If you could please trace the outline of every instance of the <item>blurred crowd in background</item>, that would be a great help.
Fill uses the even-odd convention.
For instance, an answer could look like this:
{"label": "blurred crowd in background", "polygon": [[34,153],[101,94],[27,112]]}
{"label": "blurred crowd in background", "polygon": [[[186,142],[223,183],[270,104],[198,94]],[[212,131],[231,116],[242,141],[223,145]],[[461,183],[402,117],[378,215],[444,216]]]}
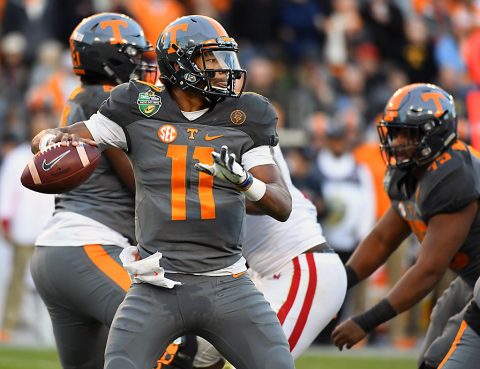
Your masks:
{"label": "blurred crowd in background", "polygon": [[[21,331],[31,332],[37,344],[53,344],[47,315],[29,279],[28,260],[37,232],[51,212],[53,199],[48,197],[51,207],[32,195],[25,194],[18,180],[24,165],[9,161],[9,155],[30,140],[33,131],[59,124],[64,103],[80,81],[72,72],[68,38],[81,19],[97,12],[112,11],[128,14],[142,25],[150,42],[155,45],[157,37],[166,25],[178,17],[188,14],[203,14],[218,19],[239,44],[241,65],[247,70],[247,90],[262,94],[270,99],[278,111],[280,143],[285,152],[294,182],[317,207],[318,217],[328,241],[346,262],[360,240],[389,206],[389,201],[383,190],[384,164],[379,151],[375,126],[389,97],[399,87],[412,82],[434,82],[456,97],[459,137],[475,147],[480,148],[480,0],[140,0],[0,0],[0,165],[0,214],[4,239],[0,243],[0,328],[21,333],[0,337],[0,341],[22,341]],[[378,301],[389,287],[414,260],[418,244],[410,239],[387,264],[367,282],[350,291],[339,317],[345,317]],[[398,347],[411,347],[417,344],[427,323],[431,306],[442,289],[443,284],[418,307],[380,328],[370,343],[392,344]],[[12,248],[22,248],[22,255],[12,260]],[[326,332],[317,342],[324,343],[328,341]]]}

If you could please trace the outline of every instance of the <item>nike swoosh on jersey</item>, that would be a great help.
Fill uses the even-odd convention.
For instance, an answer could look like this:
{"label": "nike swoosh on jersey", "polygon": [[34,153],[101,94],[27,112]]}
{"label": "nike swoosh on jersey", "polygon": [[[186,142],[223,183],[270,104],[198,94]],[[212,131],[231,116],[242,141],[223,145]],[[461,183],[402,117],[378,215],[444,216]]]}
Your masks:
{"label": "nike swoosh on jersey", "polygon": [[57,163],[67,155],[70,153],[70,150],[67,151],[61,154],[47,163],[45,158],[42,163],[42,168],[44,171],[48,171],[52,169]]}
{"label": "nike swoosh on jersey", "polygon": [[209,136],[209,134],[206,134],[205,137],[205,141],[211,141],[222,137],[225,135],[221,135]]}

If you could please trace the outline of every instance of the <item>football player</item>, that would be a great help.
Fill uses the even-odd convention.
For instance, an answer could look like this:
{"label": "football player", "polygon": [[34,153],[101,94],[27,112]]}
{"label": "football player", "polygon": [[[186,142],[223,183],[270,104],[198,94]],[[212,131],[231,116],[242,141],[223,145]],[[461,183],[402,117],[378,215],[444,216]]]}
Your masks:
{"label": "football player", "polygon": [[[297,358],[306,350],[339,310],[344,300],[346,291],[346,273],[342,262],[337,254],[327,244],[317,221],[316,207],[292,184],[288,168],[278,144],[274,149],[274,158],[292,195],[292,212],[288,220],[283,223],[267,216],[255,215],[247,215],[246,222],[247,235],[243,247],[243,253],[249,266],[249,273],[252,280],[276,312],[288,340],[293,357]],[[198,338],[198,351],[193,362],[196,368],[211,369],[222,368],[224,362],[220,354],[213,346],[203,339]],[[260,213],[253,207],[254,203],[247,203],[247,211],[251,214]]]}
{"label": "football player", "polygon": [[[341,349],[345,346],[349,348],[362,339],[377,326],[410,308],[428,294],[449,267],[464,281],[470,292],[480,274],[480,216],[478,204],[480,193],[480,153],[457,139],[454,100],[447,92],[432,84],[419,83],[408,85],[396,91],[387,103],[382,120],[378,127],[382,151],[388,165],[385,184],[392,203],[391,207],[362,242],[346,264],[349,287],[366,278],[381,266],[406,237],[413,232],[421,244],[417,260],[394,286],[387,296],[369,310],[342,323],[332,333],[333,342]],[[447,289],[442,299],[442,305],[434,308],[429,329],[434,326],[440,336],[452,334],[443,329],[438,330],[439,321],[442,328],[447,327],[448,318],[460,311],[450,308],[458,304],[447,302],[457,298],[456,288]],[[419,365],[423,368],[436,368],[448,350],[449,344],[437,345],[435,350],[430,350],[434,343],[443,337],[431,337],[426,343]]]}
{"label": "football player", "polygon": [[241,250],[245,235],[245,200],[253,201],[261,211],[280,221],[286,221],[291,211],[291,197],[272,156],[271,147],[277,144],[276,124],[277,114],[267,99],[257,94],[242,94],[245,75],[238,62],[236,43],[218,22],[208,17],[194,15],[180,18],[168,25],[158,39],[156,53],[164,89],[148,83],[133,81],[117,86],[96,114],[85,121],[63,128],[44,131],[31,141],[33,151],[38,151],[39,145],[54,142],[77,145],[81,140],[101,147],[117,147],[126,151],[134,169],[136,188],[136,236],[139,247],[126,249],[122,255],[125,268],[129,271],[134,282],[116,313],[109,334],[105,355],[105,369],[150,368],[172,340],[187,333],[199,335],[212,342],[226,358],[238,368],[295,368],[287,340],[271,307],[246,274],[246,265]]}
{"label": "football player", "polygon": [[[122,267],[119,256],[122,249],[134,243],[134,183],[129,175],[132,166],[122,150],[112,148],[104,151],[98,168],[86,182],[70,192],[56,196],[54,216],[35,242],[37,246],[31,261],[31,269],[35,284],[50,313],[60,359],[64,368],[102,368],[108,330],[114,315],[130,284],[128,273]],[[90,117],[108,96],[113,87],[130,79],[147,78],[155,75],[156,69],[149,67],[145,56],[154,50],[144,36],[139,24],[125,15],[113,13],[102,13],[84,19],[73,32],[70,38],[71,53],[74,72],[80,76],[81,84],[71,95],[63,111],[62,127]]]}

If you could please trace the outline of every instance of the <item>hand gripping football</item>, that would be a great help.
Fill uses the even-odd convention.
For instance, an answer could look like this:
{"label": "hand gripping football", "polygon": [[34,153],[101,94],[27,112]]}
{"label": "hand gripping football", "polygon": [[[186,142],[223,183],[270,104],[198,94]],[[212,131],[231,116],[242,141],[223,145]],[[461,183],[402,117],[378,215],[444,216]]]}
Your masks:
{"label": "hand gripping football", "polygon": [[101,155],[100,151],[94,146],[88,144],[82,143],[77,146],[72,146],[69,142],[67,146],[56,143],[39,152],[29,161],[22,174],[21,181],[24,186],[36,192],[47,193],[51,194],[68,192],[89,178],[98,165]]}

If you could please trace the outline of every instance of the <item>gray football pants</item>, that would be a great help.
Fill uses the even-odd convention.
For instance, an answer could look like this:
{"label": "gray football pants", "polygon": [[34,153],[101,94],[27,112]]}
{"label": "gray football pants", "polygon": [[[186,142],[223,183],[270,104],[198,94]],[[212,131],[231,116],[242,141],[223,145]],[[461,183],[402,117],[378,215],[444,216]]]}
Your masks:
{"label": "gray football pants", "polygon": [[172,290],[148,284],[135,284],[130,288],[115,317],[109,334],[105,356],[105,369],[151,369],[156,359],[175,338],[187,334],[193,334],[203,337],[213,344],[227,360],[238,369],[290,369],[295,367],[287,341],[276,315],[261,293],[257,290],[246,273],[236,279],[231,276],[213,277],[179,274],[166,274],[168,278],[182,282],[182,286],[175,286]]}
{"label": "gray football pants", "polygon": [[130,284],[128,275],[121,265],[118,256],[123,248],[115,246],[88,245],[83,247],[36,247],[31,260],[31,273],[37,289],[48,309],[52,323],[57,347],[63,369],[98,369],[103,367],[104,361],[104,354],[108,333],[108,328],[111,324],[116,311],[123,299]]}
{"label": "gray football pants", "polygon": [[456,277],[438,300],[434,307],[430,318],[430,322],[417,365],[421,367],[422,363],[426,363],[433,367],[437,367],[448,352],[461,324],[468,303],[472,297],[472,288],[459,277]]}
{"label": "gray football pants", "polygon": [[463,322],[451,351],[450,351],[445,359],[437,369],[476,369],[479,367],[480,359],[480,337],[464,322]]}

